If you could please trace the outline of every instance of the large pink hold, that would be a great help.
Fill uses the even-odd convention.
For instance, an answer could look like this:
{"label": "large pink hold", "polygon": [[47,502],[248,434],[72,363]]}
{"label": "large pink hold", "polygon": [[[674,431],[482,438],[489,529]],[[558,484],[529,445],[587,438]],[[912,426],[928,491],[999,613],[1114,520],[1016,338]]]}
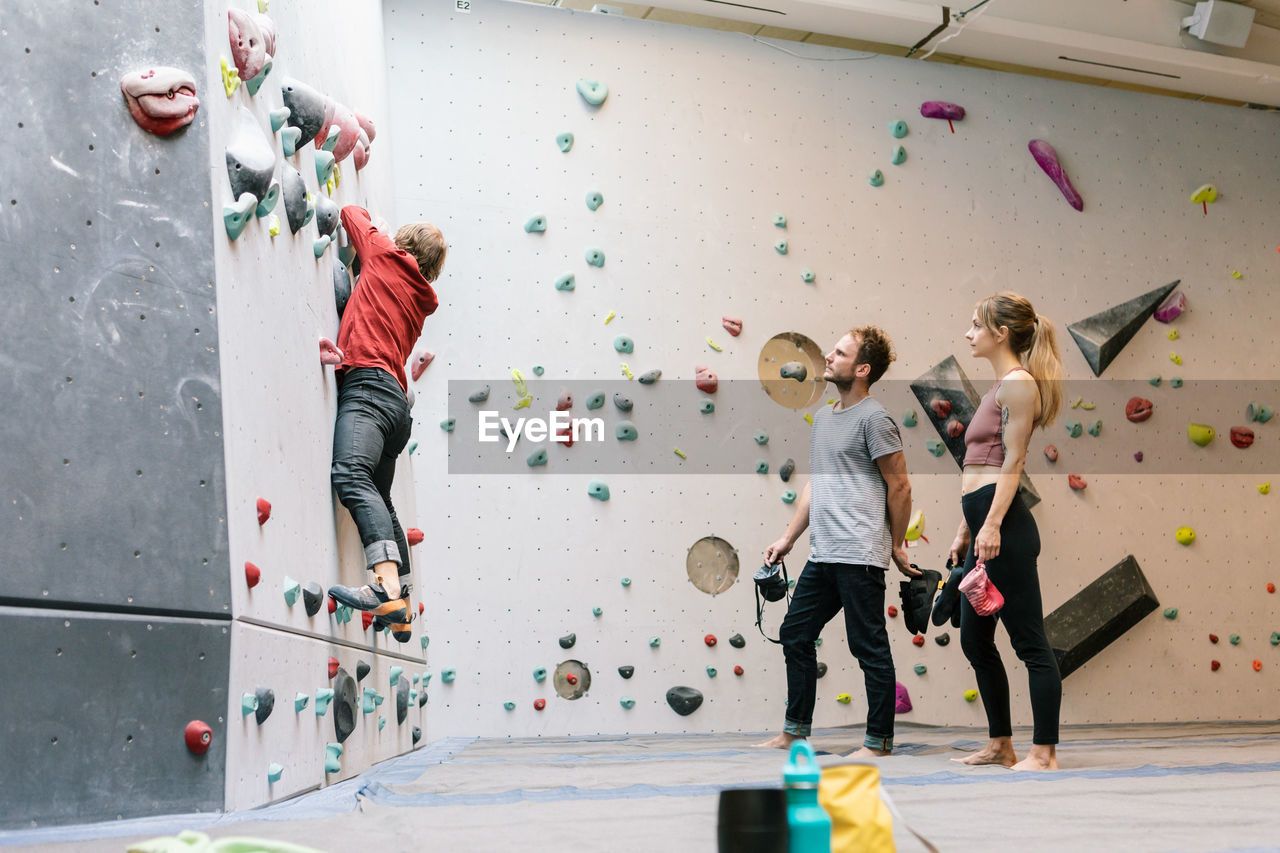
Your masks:
{"label": "large pink hold", "polygon": [[342,162],[357,147],[359,135],[361,131],[354,112],[339,102],[335,107],[333,123],[337,125],[340,130],[337,142],[333,152],[336,161]]}
{"label": "large pink hold", "polygon": [[895,713],[900,714],[910,712],[913,708],[907,689],[901,682],[895,682]]}
{"label": "large pink hold", "polygon": [[121,81],[121,89],[130,113],[137,124],[145,130],[159,136],[166,136],[191,123],[199,107],[194,78],[186,72],[176,68],[159,66],[127,74]]}
{"label": "large pink hold", "polygon": [[1081,212],[1083,208],[1083,199],[1073,186],[1062,167],[1055,149],[1046,141],[1035,139],[1029,142],[1028,147],[1035,160],[1058,187],[1072,208]]}
{"label": "large pink hold", "polygon": [[363,170],[368,161],[370,150],[370,143],[365,130],[361,128],[355,147],[352,153],[353,162],[357,171]]}
{"label": "large pink hold", "polygon": [[413,381],[417,381],[435,357],[433,353],[424,349],[415,354],[411,363],[411,373]]}
{"label": "large pink hold", "polygon": [[1165,324],[1171,322],[1187,310],[1188,302],[1184,293],[1179,290],[1168,296],[1154,312],[1154,319]]}
{"label": "large pink hold", "polygon": [[722,317],[722,325],[730,335],[736,337],[741,334],[743,323],[741,319],[727,316]]}
{"label": "large pink hold", "polygon": [[355,115],[358,125],[364,132],[370,144],[376,137],[376,129],[372,120],[366,115],[357,111]]}
{"label": "large pink hold", "polygon": [[[228,33],[231,52],[241,80],[247,81],[257,76],[262,69],[268,57],[267,50],[267,41],[257,20],[247,12],[239,9],[233,8],[228,11]],[[274,30],[270,37],[274,43]]]}
{"label": "large pink hold", "polygon": [[938,101],[928,101],[921,104],[920,112],[923,117],[953,120],[960,120],[965,117],[965,108],[953,103]]}
{"label": "large pink hold", "polygon": [[706,393],[714,393],[718,387],[718,377],[708,366],[702,365],[695,366],[695,383],[697,388]]}

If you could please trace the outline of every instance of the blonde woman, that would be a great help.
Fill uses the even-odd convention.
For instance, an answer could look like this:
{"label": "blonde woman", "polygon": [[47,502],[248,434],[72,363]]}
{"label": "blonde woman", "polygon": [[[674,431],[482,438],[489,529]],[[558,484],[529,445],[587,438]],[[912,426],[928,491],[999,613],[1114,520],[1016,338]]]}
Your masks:
{"label": "blonde woman", "polygon": [[[967,764],[998,764],[1016,769],[1057,770],[1056,750],[1061,699],[1061,679],[1054,654],[1046,638],[1036,561],[1041,549],[1036,521],[1017,492],[1033,428],[1050,425],[1060,409],[1062,368],[1052,324],[1036,313],[1028,299],[1006,291],[978,302],[966,335],[973,357],[989,361],[997,381],[980,403],[966,431],[966,448],[962,478],[962,522],[949,554],[956,566],[964,558],[966,573],[982,560],[992,584],[1004,595],[1005,605],[995,616],[979,616],[965,598],[961,598],[961,645],[973,668],[988,720],[990,742],[985,748],[961,761]],[[1034,725],[1032,750],[1019,763],[1012,742],[1008,677],[994,641],[997,618],[1004,626],[1017,656],[1027,666]]]}

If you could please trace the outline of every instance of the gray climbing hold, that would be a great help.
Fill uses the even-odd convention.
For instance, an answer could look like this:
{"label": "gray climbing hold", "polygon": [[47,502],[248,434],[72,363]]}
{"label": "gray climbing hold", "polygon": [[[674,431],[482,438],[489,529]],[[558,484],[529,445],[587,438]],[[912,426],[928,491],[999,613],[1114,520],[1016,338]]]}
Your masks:
{"label": "gray climbing hold", "polygon": [[357,715],[358,690],[355,679],[340,667],[334,679],[334,716],[335,738],[339,744],[345,741],[354,729]]}
{"label": "gray climbing hold", "polygon": [[661,376],[663,372],[659,369],[653,369],[646,372],[637,377],[638,383],[645,385],[653,385]]}
{"label": "gray climbing hold", "polygon": [[1095,375],[1099,376],[1129,342],[1161,303],[1179,285],[1180,279],[1167,284],[1104,311],[1071,324],[1067,327]]}
{"label": "gray climbing hold", "polygon": [[332,274],[336,309],[338,317],[341,318],[348,302],[352,291],[352,284],[347,267],[342,264],[334,264]]}
{"label": "gray climbing hold", "polygon": [[767,460],[762,459],[758,459],[755,464],[755,472],[758,474],[767,474],[769,470],[769,464]]}
{"label": "gray climbing hold", "polygon": [[260,725],[269,717],[273,709],[275,697],[273,692],[270,688],[260,687],[255,689],[255,697],[257,701],[254,713],[257,724]]}
{"label": "gray climbing hold", "polygon": [[873,187],[881,187],[884,183],[884,177],[882,171],[877,169],[869,173],[868,178],[869,184]]}
{"label": "gray climbing hold", "polygon": [[595,248],[586,250],[585,259],[590,266],[603,267],[605,260],[605,256],[602,250]]}
{"label": "gray climbing hold", "polygon": [[895,138],[902,138],[908,133],[908,126],[906,122],[902,120],[896,120],[890,124],[890,133]]}
{"label": "gray climbing hold", "polygon": [[314,616],[318,613],[324,602],[325,594],[320,585],[316,581],[311,581],[302,586],[302,595],[305,612],[309,617]]}
{"label": "gray climbing hold", "polygon": [[779,476],[783,482],[788,482],[793,474],[796,466],[794,459],[788,458],[784,463],[779,470]]}
{"label": "gray climbing hold", "polygon": [[792,379],[802,382],[807,378],[807,366],[800,362],[789,362],[780,367],[780,377],[786,379]]}
{"label": "gray climbing hold", "polygon": [[396,714],[397,724],[401,725],[406,721],[408,712],[410,687],[407,679],[402,679],[396,687]]}
{"label": "gray climbing hold", "polygon": [[615,435],[618,441],[635,441],[638,437],[638,431],[634,423],[625,420],[619,422],[615,427]]}
{"label": "gray climbing hold", "polygon": [[827,674],[828,668],[827,664],[823,662],[817,662],[817,670],[816,674],[819,679],[823,678]]}
{"label": "gray climbing hold", "polygon": [[526,462],[529,467],[534,467],[546,465],[548,461],[548,456],[546,448],[540,448],[527,457]]}
{"label": "gray climbing hold", "polygon": [[633,403],[631,399],[619,393],[615,393],[613,400],[616,408],[624,412],[630,412],[633,408]]}
{"label": "gray climbing hold", "polygon": [[540,232],[545,232],[547,227],[547,223],[545,215],[541,214],[537,214],[527,219],[523,227],[527,233]]}
{"label": "gray climbing hold", "polygon": [[613,339],[613,347],[619,354],[630,354],[634,352],[634,341],[628,336],[619,335]]}
{"label": "gray climbing hold", "polygon": [[709,414],[715,412],[715,405],[713,401],[709,399],[701,399],[699,406],[700,412],[703,414]]}
{"label": "gray climbing hold", "polygon": [[757,430],[753,437],[753,439],[757,445],[764,446],[768,444],[769,440],[768,434],[762,430]]}
{"label": "gray climbing hold", "polygon": [[606,99],[608,95],[608,86],[597,81],[580,78],[576,84],[576,88],[580,96],[589,104],[593,106],[600,106]]}
{"label": "gray climbing hold", "polygon": [[320,195],[316,203],[316,210],[315,219],[319,233],[326,236],[332,236],[339,223],[339,209],[336,203],[324,195]]}
{"label": "gray climbing hold", "polygon": [[892,149],[890,161],[893,165],[899,165],[906,161],[906,151],[904,147],[899,144]]}
{"label": "gray climbing hold", "polygon": [[773,223],[776,227],[783,228],[787,227],[787,219],[785,215],[781,213],[776,213],[773,218]]}
{"label": "gray climbing hold", "polygon": [[245,193],[250,193],[257,199],[265,198],[271,182],[275,167],[275,155],[267,138],[263,133],[256,117],[245,106],[238,110],[238,126],[224,154],[231,189],[235,197],[239,198]]}
{"label": "gray climbing hold", "polygon": [[[415,746],[420,741],[422,734],[421,728],[415,725],[412,729],[412,742]],[[425,702],[426,697],[424,693],[420,701]]]}
{"label": "gray climbing hold", "polygon": [[570,634],[560,637],[558,641],[561,648],[564,649],[571,649],[576,643],[576,633],[570,633]]}
{"label": "gray climbing hold", "polygon": [[606,398],[605,392],[601,391],[596,391],[587,398],[585,405],[587,410],[595,410],[601,408],[605,404]]}
{"label": "gray climbing hold", "polygon": [[731,636],[728,640],[729,643],[732,647],[741,649],[745,647],[745,638],[739,633]]}
{"label": "gray climbing hold", "polygon": [[234,242],[243,232],[253,215],[257,202],[256,197],[249,193],[244,193],[232,204],[224,205],[223,210],[224,225],[229,239]]}
{"label": "gray climbing hold", "polygon": [[575,137],[573,133],[569,132],[564,132],[556,136],[556,143],[562,152],[566,153],[570,151],[573,146]]}
{"label": "gray climbing hold", "polygon": [[591,191],[587,193],[585,201],[588,208],[593,211],[597,210],[603,203],[603,195],[598,191]]}
{"label": "gray climbing hold", "polygon": [[703,694],[694,688],[679,686],[667,690],[666,699],[670,707],[678,714],[682,716],[688,716],[698,709],[703,701]]}
{"label": "gray climbing hold", "polygon": [[801,278],[806,283],[810,283],[814,282],[816,277],[813,271],[805,267],[801,272]]}
{"label": "gray climbing hold", "polygon": [[287,219],[291,232],[296,234],[305,223],[307,217],[308,207],[307,191],[305,182],[300,172],[288,164],[283,164],[281,171],[282,192]]}
{"label": "gray climbing hold", "polygon": [[483,389],[477,390],[468,396],[468,401],[472,403],[483,403],[488,400],[490,393],[490,386],[486,385]]}
{"label": "gray climbing hold", "polygon": [[290,114],[289,108],[285,107],[281,107],[270,111],[269,116],[270,124],[273,134],[279,132],[284,125]]}
{"label": "gray climbing hold", "polygon": [[555,280],[555,289],[562,291],[574,291],[576,284],[574,273],[566,273]]}
{"label": "gray climbing hold", "polygon": [[295,154],[301,141],[302,131],[296,128],[288,127],[282,130],[280,136],[282,152],[285,157],[290,157]]}
{"label": "gray climbing hold", "polygon": [[366,677],[371,670],[370,665],[364,661],[357,661],[356,677],[357,681],[362,681],[364,677]]}
{"label": "gray climbing hold", "polygon": [[255,213],[257,217],[261,218],[269,214],[274,208],[277,202],[281,192],[280,183],[272,180],[265,196],[258,202]]}
{"label": "gray climbing hold", "polygon": [[327,182],[332,175],[336,164],[336,160],[331,152],[322,149],[315,152],[314,160],[317,182],[321,187]]}
{"label": "gray climbing hold", "polygon": [[935,637],[935,643],[940,646],[945,646],[949,644],[950,640],[949,634],[944,632]]}
{"label": "gray climbing hold", "polygon": [[428,695],[425,689],[419,694],[418,700],[418,705],[420,708],[425,706],[428,700]]}
{"label": "gray climbing hold", "polygon": [[610,498],[610,492],[608,486],[601,481],[591,481],[588,486],[587,490],[587,494],[591,497],[601,501],[608,501]]}
{"label": "gray climbing hold", "polygon": [[281,84],[283,104],[290,110],[287,120],[290,126],[299,129],[303,138],[312,139],[317,136],[325,120],[326,104],[327,98],[311,87],[292,78],[285,78]]}
{"label": "gray climbing hold", "polygon": [[778,254],[787,255],[789,248],[787,240],[779,240],[774,243],[775,250]]}

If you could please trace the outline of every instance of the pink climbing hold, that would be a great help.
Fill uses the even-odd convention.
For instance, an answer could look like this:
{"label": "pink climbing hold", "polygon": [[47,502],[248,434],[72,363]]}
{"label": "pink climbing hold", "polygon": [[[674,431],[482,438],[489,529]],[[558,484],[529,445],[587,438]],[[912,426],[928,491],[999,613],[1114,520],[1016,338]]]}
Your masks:
{"label": "pink climbing hold", "polygon": [[1083,211],[1083,200],[1071,183],[1060,162],[1056,150],[1047,141],[1036,139],[1029,141],[1028,147],[1034,159],[1046,173],[1060,190],[1071,207],[1078,211]]}
{"label": "pink climbing hold", "polygon": [[938,101],[927,101],[921,104],[920,113],[923,117],[951,120],[962,120],[966,114],[964,108],[954,103]]}
{"label": "pink climbing hold", "polygon": [[[246,11],[232,7],[228,12],[228,32],[231,54],[242,81],[250,80],[259,74],[269,58],[267,50],[267,40],[257,18]],[[274,40],[274,25],[271,24],[272,40]]]}
{"label": "pink climbing hold", "polygon": [[557,400],[556,407],[556,411],[566,411],[572,407],[573,403],[573,396],[569,390],[565,389],[561,391]]}
{"label": "pink climbing hold", "polygon": [[907,690],[901,682],[895,682],[895,713],[900,714],[910,712],[913,707]]}
{"label": "pink climbing hold", "polygon": [[736,337],[741,334],[743,323],[741,319],[737,318],[733,318],[726,315],[722,317],[722,325],[730,335]]}
{"label": "pink climbing hold", "polygon": [[405,531],[407,541],[410,546],[415,546],[421,543],[425,537],[424,533],[420,528],[412,527]]}
{"label": "pink climbing hold", "polygon": [[367,163],[370,152],[370,142],[363,128],[358,135],[357,139],[357,143],[352,153],[353,162],[357,171],[362,170]]}
{"label": "pink climbing hold", "polygon": [[715,393],[718,387],[718,377],[708,366],[702,365],[695,366],[695,383],[697,388],[706,393]]}
{"label": "pink climbing hold", "polygon": [[251,589],[255,587],[260,583],[261,577],[261,572],[259,568],[251,562],[246,561],[244,565],[247,586]]}
{"label": "pink climbing hold", "polygon": [[361,129],[352,110],[341,103],[336,104],[333,123],[339,127],[339,136],[333,152],[335,159],[340,162],[350,155],[357,146]]}
{"label": "pink climbing hold", "polygon": [[949,437],[954,439],[959,437],[965,432],[965,426],[962,422],[955,418],[951,418],[946,422],[945,427],[946,432]]}
{"label": "pink climbing hold", "polygon": [[258,498],[256,504],[258,522],[260,526],[265,524],[267,520],[271,517],[271,506],[270,502],[263,498]]}
{"label": "pink climbing hold", "polygon": [[142,71],[131,72],[123,77],[120,85],[132,118],[143,130],[159,136],[167,136],[191,123],[199,106],[194,78],[183,70],[171,67],[155,67]]}
{"label": "pink climbing hold", "polygon": [[1059,456],[1059,452],[1055,445],[1049,443],[1044,449],[1044,454],[1049,462],[1056,462]]}
{"label": "pink climbing hold", "polygon": [[1188,303],[1185,294],[1179,290],[1167,297],[1155,310],[1153,316],[1158,322],[1169,323],[1178,317],[1188,309]]}
{"label": "pink climbing hold", "polygon": [[331,680],[336,677],[340,663],[336,657],[330,656],[328,662],[328,678]]}
{"label": "pink climbing hold", "polygon": [[376,137],[376,128],[372,119],[356,110],[354,114],[359,127],[365,134],[370,144]]}
{"label": "pink climbing hold", "polygon": [[435,357],[434,353],[426,350],[421,350],[414,354],[411,370],[412,380],[417,381],[425,370],[431,363]]}
{"label": "pink climbing hold", "polygon": [[319,341],[320,360],[322,365],[340,365],[344,359],[344,355],[334,342],[328,338],[322,337]]}

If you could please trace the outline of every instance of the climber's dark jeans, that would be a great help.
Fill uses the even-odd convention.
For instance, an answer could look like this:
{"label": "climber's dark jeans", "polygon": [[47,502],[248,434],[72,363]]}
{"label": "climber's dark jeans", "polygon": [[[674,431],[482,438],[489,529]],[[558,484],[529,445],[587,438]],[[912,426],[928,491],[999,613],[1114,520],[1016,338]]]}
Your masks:
{"label": "climber's dark jeans", "polygon": [[351,368],[340,379],[331,471],[331,482],[341,502],[350,512],[360,534],[368,568],[385,561],[397,562],[400,577],[410,573],[408,545],[391,500],[391,490],[397,458],[409,441],[411,421],[407,397],[395,377],[380,368]]}

